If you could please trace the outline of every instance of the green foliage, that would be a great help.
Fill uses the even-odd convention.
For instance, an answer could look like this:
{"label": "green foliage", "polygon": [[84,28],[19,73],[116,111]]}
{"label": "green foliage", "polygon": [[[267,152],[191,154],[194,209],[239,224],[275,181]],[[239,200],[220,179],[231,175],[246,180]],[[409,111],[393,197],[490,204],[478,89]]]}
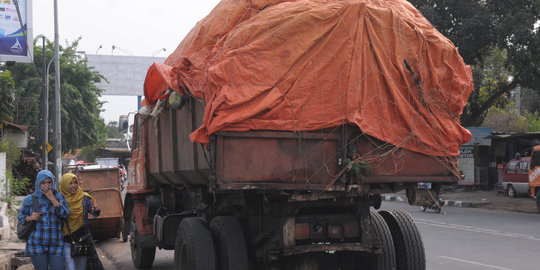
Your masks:
{"label": "green foliage", "polygon": [[122,134],[119,131],[118,122],[114,121],[112,121],[108,123],[107,128],[107,137],[110,138],[122,138]]}
{"label": "green foliage", "polygon": [[19,161],[21,154],[21,149],[18,148],[17,143],[14,139],[10,138],[5,138],[1,140],[0,141],[0,152],[6,152],[6,157],[8,165],[9,164],[15,164]]}
{"label": "green foliage", "polygon": [[444,35],[450,39],[457,47],[465,62],[472,66],[475,87],[468,104],[461,118],[461,122],[466,126],[474,126],[481,123],[490,107],[504,108],[508,101],[508,95],[518,84],[525,88],[529,88],[536,93],[540,93],[540,35],[537,24],[540,20],[540,0],[511,0],[507,1],[487,0],[411,0],[410,2],[421,11],[424,16]]}
{"label": "green foliage", "polygon": [[529,132],[540,132],[540,116],[538,112],[537,112],[533,114],[529,113],[526,114],[525,117],[527,120],[527,124],[526,131]]}
{"label": "green foliage", "polygon": [[527,126],[528,122],[526,117],[520,115],[518,110],[510,106],[505,109],[501,109],[494,107],[490,108],[482,124],[483,127],[488,127],[493,128],[494,131],[503,132],[511,132],[518,133],[527,131]]}
{"label": "green foliage", "polygon": [[15,94],[14,89],[14,82],[9,71],[4,72],[0,72],[0,120],[12,121],[13,117],[14,105]]}
{"label": "green foliage", "polygon": [[86,146],[82,148],[79,155],[84,161],[88,162],[92,162],[98,157],[99,151],[100,148],[104,146],[104,142],[101,142],[95,145]]}
{"label": "green foliage", "polygon": [[27,195],[27,185],[32,181],[28,178],[26,178],[20,179],[12,178],[11,181],[11,186],[12,194],[18,196]]}
{"label": "green foliage", "polygon": [[[99,115],[103,103],[98,100],[102,91],[95,84],[101,81],[104,77],[87,65],[87,59],[83,56],[76,53],[79,40],[60,48],[61,53],[60,57],[61,100],[62,148],[63,152],[104,141],[106,137],[106,129],[105,124]],[[31,64],[18,64],[9,68],[16,83],[15,93],[17,97],[27,99],[27,104],[41,104],[40,100],[42,89],[41,75],[37,76]],[[55,75],[53,62],[50,67],[48,79],[49,83],[49,127],[53,127],[54,111],[54,81]],[[18,124],[38,127],[41,122],[41,113],[37,105],[34,112],[23,113],[18,116],[19,120]],[[40,73],[43,73],[42,64],[43,48],[34,43],[34,64]],[[54,43],[47,41],[45,48],[46,61],[49,62],[54,56]],[[30,130],[30,135],[36,137],[36,144],[32,146],[37,152],[41,143],[42,134],[36,128]],[[50,133],[49,138],[54,137]]]}

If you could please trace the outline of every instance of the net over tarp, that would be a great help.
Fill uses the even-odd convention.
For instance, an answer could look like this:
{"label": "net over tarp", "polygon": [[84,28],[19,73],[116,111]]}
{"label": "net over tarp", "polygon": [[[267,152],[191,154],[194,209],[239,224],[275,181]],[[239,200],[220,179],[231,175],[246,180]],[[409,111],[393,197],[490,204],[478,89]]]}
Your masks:
{"label": "net over tarp", "polygon": [[181,94],[189,94],[206,102],[203,125],[190,135],[192,142],[207,143],[210,135],[218,131],[273,130],[302,131],[315,130],[349,124],[357,125],[364,133],[399,147],[433,156],[458,156],[460,145],[470,139],[470,133],[460,125],[459,118],[473,87],[470,67],[465,65],[453,43],[441,34],[408,2],[399,0],[303,0],[293,1],[259,0],[223,0],[214,10],[196,25],[163,64],[155,63],[149,68],[144,87],[146,105],[153,105],[169,88]]}

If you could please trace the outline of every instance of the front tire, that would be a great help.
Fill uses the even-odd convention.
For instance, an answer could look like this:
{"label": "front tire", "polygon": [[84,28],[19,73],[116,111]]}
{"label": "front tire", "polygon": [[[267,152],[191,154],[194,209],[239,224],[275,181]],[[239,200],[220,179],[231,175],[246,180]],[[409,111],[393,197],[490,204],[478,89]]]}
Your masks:
{"label": "front tire", "polygon": [[182,220],[179,226],[175,242],[175,250],[174,255],[175,269],[180,270],[213,270],[217,269],[215,251],[211,233],[208,229],[204,220],[197,217],[189,217]]}
{"label": "front tire", "polygon": [[508,197],[513,198],[515,198],[517,194],[515,190],[512,185],[508,185],[507,189],[507,193]]}
{"label": "front tire", "polygon": [[131,255],[134,266],[138,269],[147,269],[152,267],[153,262],[155,258],[155,247],[143,248],[141,246],[139,232],[138,234],[135,212],[133,209],[131,216],[130,221],[131,219],[130,226],[130,235],[131,235],[130,239]]}

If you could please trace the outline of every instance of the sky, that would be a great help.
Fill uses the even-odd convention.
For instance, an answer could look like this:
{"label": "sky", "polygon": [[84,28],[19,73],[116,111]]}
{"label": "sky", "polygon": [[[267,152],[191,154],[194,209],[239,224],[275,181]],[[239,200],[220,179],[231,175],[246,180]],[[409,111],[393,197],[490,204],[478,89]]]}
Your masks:
{"label": "sky", "polygon": [[[57,0],[58,9],[59,40],[61,45],[66,45],[66,39],[69,44],[81,36],[78,49],[89,54],[147,56],[166,57],[174,51],[186,34],[221,1],[218,0],[93,0]],[[33,0],[33,37],[44,34],[49,40],[54,41],[54,0]],[[119,115],[124,115],[137,109],[137,97],[119,96],[102,96],[101,100],[106,102],[101,115],[107,123],[111,121],[118,121]],[[115,50],[111,50],[114,44]]]}

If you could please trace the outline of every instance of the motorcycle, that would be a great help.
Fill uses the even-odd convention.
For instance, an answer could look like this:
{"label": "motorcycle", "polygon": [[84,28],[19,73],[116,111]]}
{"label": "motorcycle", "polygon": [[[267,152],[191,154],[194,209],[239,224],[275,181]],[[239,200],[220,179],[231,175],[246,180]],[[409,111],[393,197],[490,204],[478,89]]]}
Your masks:
{"label": "motorcycle", "polygon": [[424,212],[428,209],[432,209],[433,210],[437,213],[440,213],[442,209],[442,207],[445,203],[440,193],[439,194],[437,197],[437,199],[438,203],[434,202],[430,205],[426,206],[420,206],[422,211]]}

